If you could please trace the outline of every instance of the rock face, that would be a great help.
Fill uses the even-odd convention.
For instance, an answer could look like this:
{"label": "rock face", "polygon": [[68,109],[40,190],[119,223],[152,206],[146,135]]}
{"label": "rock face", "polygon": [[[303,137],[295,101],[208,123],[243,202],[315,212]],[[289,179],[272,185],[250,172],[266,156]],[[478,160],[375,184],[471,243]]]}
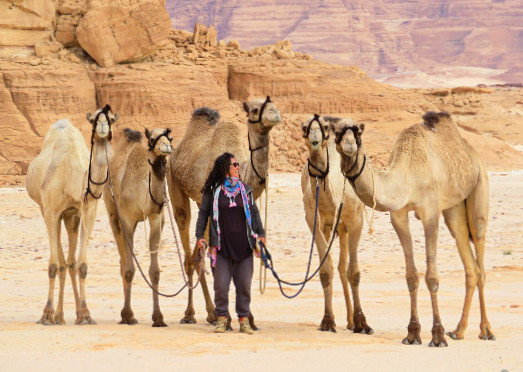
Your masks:
{"label": "rock face", "polygon": [[[295,50],[311,54],[316,58],[333,63],[357,66],[372,76],[388,75],[407,71],[418,71],[449,76],[448,71],[440,71],[451,66],[473,66],[487,69],[502,82],[521,82],[523,78],[523,3],[519,0],[401,0],[397,1],[325,0],[284,1],[256,0],[247,2],[239,0],[167,0],[166,6],[171,16],[174,28],[191,30],[195,22],[215,25],[220,39],[236,39],[245,49],[268,44],[284,39],[291,40]],[[484,77],[484,71],[476,71],[476,77]]]}
{"label": "rock face", "polygon": [[166,11],[157,1],[134,1],[126,6],[110,3],[112,5],[102,5],[98,7],[91,7],[80,20],[76,29],[76,36],[81,47],[102,66],[112,66],[121,62],[139,60],[150,54],[163,45],[171,29],[170,20]]}

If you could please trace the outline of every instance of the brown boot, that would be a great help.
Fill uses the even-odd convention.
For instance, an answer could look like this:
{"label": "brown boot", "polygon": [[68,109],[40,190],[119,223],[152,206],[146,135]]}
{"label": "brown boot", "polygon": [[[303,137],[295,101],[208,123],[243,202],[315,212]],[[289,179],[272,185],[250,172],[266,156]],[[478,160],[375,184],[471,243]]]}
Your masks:
{"label": "brown boot", "polygon": [[251,335],[255,333],[254,332],[250,325],[248,317],[241,317],[240,319],[239,317],[240,331],[238,332]]}
{"label": "brown boot", "polygon": [[225,333],[226,331],[227,321],[227,317],[223,316],[219,316],[218,315],[216,329],[215,327],[214,333]]}

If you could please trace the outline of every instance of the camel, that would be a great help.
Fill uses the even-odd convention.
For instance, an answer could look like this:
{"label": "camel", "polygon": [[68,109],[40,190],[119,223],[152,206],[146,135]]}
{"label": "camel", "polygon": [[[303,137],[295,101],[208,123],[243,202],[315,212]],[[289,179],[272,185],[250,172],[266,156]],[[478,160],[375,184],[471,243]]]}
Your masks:
{"label": "camel", "polygon": [[[186,258],[184,265],[191,284],[194,265],[191,253],[189,230],[191,216],[189,198],[195,201],[199,206],[202,196],[201,191],[216,158],[224,152],[233,153],[240,163],[240,175],[243,181],[252,186],[254,198],[259,198],[264,189],[265,176],[268,170],[269,136],[270,130],[282,120],[277,106],[267,96],[266,100],[255,99],[249,103],[244,102],[243,107],[248,117],[248,137],[250,157],[246,156],[244,141],[237,126],[230,122],[220,122],[220,116],[217,111],[207,108],[199,108],[194,111],[183,138],[169,160],[169,173],[168,177],[169,193]],[[216,320],[214,312],[214,305],[209,294],[205,276],[202,274],[200,281],[205,298],[208,322],[213,324]],[[193,291],[189,289],[188,305],[181,323],[196,323],[193,301]],[[250,316],[251,327],[256,328]],[[193,255],[197,255],[198,251],[196,248]]]}
{"label": "camel", "polygon": [[[337,208],[342,200],[344,204],[337,231],[339,236],[340,248],[340,256],[338,269],[343,288],[347,313],[347,328],[357,333],[373,334],[373,330],[368,325],[362,310],[359,295],[360,272],[357,259],[357,251],[363,224],[363,204],[349,186],[344,192],[344,177],[339,168],[331,165],[339,164],[340,156],[336,151],[336,146],[332,132],[334,123],[341,119],[327,117],[323,118],[316,115],[302,123],[303,134],[309,153],[309,158],[302,171],[301,182],[306,221],[312,233],[314,229],[316,198],[316,187],[319,183],[318,211],[315,241],[319,254],[320,262],[324,258],[329,243],[331,231],[336,220]],[[320,278],[324,292],[325,306],[325,313],[318,330],[336,332],[336,326],[332,306],[332,298],[333,262],[329,255],[320,270]],[[350,282],[354,300],[354,313],[351,304],[351,300],[348,288]],[[347,260],[350,255],[349,266]]]}
{"label": "camel", "polygon": [[150,259],[149,274],[153,290],[153,327],[166,327],[159,304],[158,291],[160,276],[160,270],[158,262],[158,251],[163,223],[163,209],[165,198],[165,177],[167,157],[172,152],[170,130],[157,128],[151,131],[144,129],[148,142],[148,149],[141,143],[142,133],[125,128],[123,137],[115,146],[115,154],[109,163],[110,179],[104,190],[104,199],[111,227],[117,246],[120,258],[120,268],[123,284],[125,301],[121,314],[121,324],[133,325],[138,323],[131,308],[131,297],[132,283],[135,272],[133,257],[134,246],[133,241],[134,233],[138,222],[149,220],[150,231],[149,240]]}
{"label": "camel", "polygon": [[[437,236],[440,213],[455,240],[466,273],[466,291],[462,316],[455,330],[446,334],[455,339],[463,339],[466,328],[474,289],[478,286],[481,316],[479,339],[494,340],[495,336],[487,319],[484,292],[486,278],[484,266],[485,237],[488,218],[489,198],[487,173],[475,150],[459,134],[457,126],[446,112],[427,112],[423,117],[423,123],[414,125],[401,132],[394,146],[386,170],[374,171],[368,162],[361,136],[364,129],[364,124],[357,124],[351,120],[341,121],[336,126],[337,151],[341,154],[341,168],[351,184],[357,196],[368,206],[374,206],[379,211],[390,211],[391,221],[403,248],[406,264],[406,278],[411,300],[411,314],[407,337],[403,340],[403,344],[421,344],[419,320],[417,310],[417,292],[419,280],[413,257],[413,250],[408,218],[409,211],[414,211],[416,218],[421,220],[424,230],[427,268],[425,279],[431,297],[433,313],[432,339],[429,346],[448,347],[439,313],[437,295],[439,284],[436,262]],[[475,256],[470,246],[469,238],[474,242]]]}
{"label": "camel", "polygon": [[[26,181],[26,188],[29,195],[39,206],[48,231],[51,254],[48,267],[49,285],[48,299],[41,318],[37,323],[45,325],[65,325],[63,308],[66,273],[65,268],[69,269],[75,300],[77,317],[74,324],[95,324],[87,307],[85,285],[88,267],[87,260],[87,250],[89,237],[95,222],[98,200],[101,196],[107,173],[106,152],[111,153],[110,142],[112,135],[111,126],[119,116],[113,113],[107,104],[103,109],[97,110],[94,115],[87,113],[87,120],[92,124],[91,151],[91,159],[82,134],[68,119],[62,119],[54,123],[47,132],[40,154],[32,161],[28,169]],[[68,257],[65,259],[60,239],[62,219],[68,235]],[[59,278],[59,296],[56,312],[54,308],[54,287],[57,274]],[[75,256],[80,225],[81,227],[79,256],[77,261]],[[79,291],[77,281],[77,274],[79,279]]]}

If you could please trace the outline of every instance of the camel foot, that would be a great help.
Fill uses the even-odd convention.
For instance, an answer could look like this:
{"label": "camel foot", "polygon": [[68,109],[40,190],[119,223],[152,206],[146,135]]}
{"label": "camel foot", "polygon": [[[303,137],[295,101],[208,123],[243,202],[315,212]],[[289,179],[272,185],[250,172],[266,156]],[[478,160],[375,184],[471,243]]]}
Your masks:
{"label": "camel foot", "polygon": [[64,319],[64,315],[62,311],[61,313],[56,313],[54,316],[55,324],[58,325],[65,325],[66,323]]}
{"label": "camel foot", "polygon": [[444,336],[445,333],[442,325],[438,324],[439,325],[434,325],[432,329],[432,339],[430,343],[429,342],[429,347],[445,347],[449,346]]}
{"label": "camel foot", "polygon": [[461,340],[465,337],[463,335],[459,335],[461,334],[456,330],[454,331],[452,331],[446,332],[446,336],[447,335],[454,340]]}
{"label": "camel foot", "polygon": [[232,324],[232,318],[229,313],[226,327],[226,331],[233,331]]}
{"label": "camel foot", "polygon": [[252,313],[253,312],[251,312],[248,317],[251,328],[255,331],[259,330],[259,328],[255,325],[254,321],[254,317]]}
{"label": "camel foot", "polygon": [[162,313],[153,313],[152,320],[153,320],[153,324],[152,327],[167,327],[167,325],[164,321],[164,318]]}
{"label": "camel foot", "polygon": [[348,330],[353,331],[354,331],[355,325],[354,327],[354,323],[350,322],[349,321],[346,327]]}
{"label": "camel foot", "polygon": [[407,337],[402,340],[403,345],[421,345],[422,343],[421,339],[420,334],[421,327],[418,321],[411,321],[409,324],[408,329],[408,333]]}
{"label": "camel foot", "polygon": [[134,317],[132,310],[128,310],[124,309],[121,312],[121,317],[122,319],[120,323],[118,324],[124,324],[133,325],[138,324],[138,322]]}
{"label": "camel foot", "polygon": [[478,337],[482,340],[489,340],[493,341],[497,339],[496,338],[490,328],[490,325],[489,325],[485,328],[486,329],[481,331]]}
{"label": "camel foot", "polygon": [[331,331],[335,333],[336,333],[336,325],[333,316],[329,315],[326,314],[322,320],[322,321],[318,329],[318,330],[323,331]]}
{"label": "camel foot", "polygon": [[192,316],[184,316],[180,321],[181,324],[193,324],[197,323],[196,319],[195,319],[194,315]]}
{"label": "camel foot", "polygon": [[89,311],[86,309],[82,310],[77,311],[77,319],[75,320],[75,324],[78,325],[95,325],[96,323],[91,317]]}
{"label": "camel foot", "polygon": [[44,310],[44,312],[40,320],[36,322],[38,323],[36,324],[41,324],[47,326],[54,325],[56,324],[54,314],[54,309],[52,308],[47,308],[47,306]]}
{"label": "camel foot", "polygon": [[208,323],[215,325],[216,325],[217,321],[216,314],[215,316],[214,309],[212,312],[208,312],[208,315],[206,319]]}
{"label": "camel foot", "polygon": [[358,311],[358,312],[354,314],[354,321],[355,325],[353,331],[354,333],[358,333],[370,335],[374,333],[373,329],[367,324],[365,315],[364,315],[362,311]]}

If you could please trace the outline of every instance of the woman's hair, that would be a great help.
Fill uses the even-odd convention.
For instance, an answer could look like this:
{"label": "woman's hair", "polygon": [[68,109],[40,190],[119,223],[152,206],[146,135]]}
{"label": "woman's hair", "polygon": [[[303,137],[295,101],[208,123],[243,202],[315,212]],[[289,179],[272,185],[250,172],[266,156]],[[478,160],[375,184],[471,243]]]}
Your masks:
{"label": "woman's hair", "polygon": [[231,158],[235,158],[233,154],[226,152],[216,158],[214,165],[201,191],[202,193],[211,192],[224,183],[226,177],[226,173],[230,171]]}

